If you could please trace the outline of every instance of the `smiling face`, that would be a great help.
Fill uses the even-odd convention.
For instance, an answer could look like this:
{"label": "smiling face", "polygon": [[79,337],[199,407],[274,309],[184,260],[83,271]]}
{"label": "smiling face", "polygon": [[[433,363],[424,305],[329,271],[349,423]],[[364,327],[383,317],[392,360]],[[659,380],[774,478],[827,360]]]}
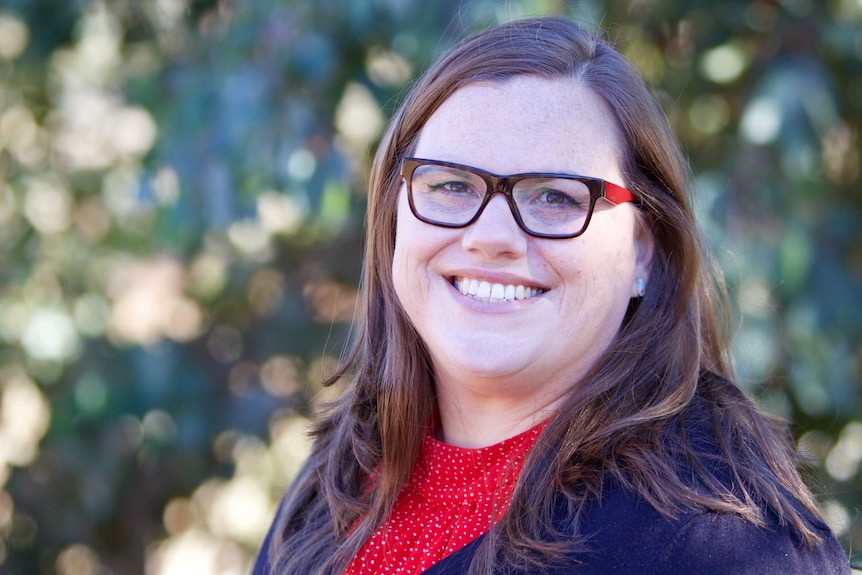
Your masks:
{"label": "smiling face", "polygon": [[[640,231],[633,204],[614,205],[600,199],[585,234],[573,239],[539,239],[520,230],[503,196],[497,193],[476,222],[462,230],[439,227],[419,221],[411,212],[403,184],[399,200],[392,278],[399,299],[431,355],[439,401],[461,401],[468,396],[517,401],[540,410],[558,400],[593,365],[617,333],[631,298],[637,296],[636,279],[648,277],[652,245],[649,235]],[[619,132],[606,102],[575,80],[520,76],[504,82],[473,83],[456,91],[430,118],[421,131],[414,156],[468,165],[493,173],[553,172],[596,177],[625,186],[618,160],[620,156]]]}

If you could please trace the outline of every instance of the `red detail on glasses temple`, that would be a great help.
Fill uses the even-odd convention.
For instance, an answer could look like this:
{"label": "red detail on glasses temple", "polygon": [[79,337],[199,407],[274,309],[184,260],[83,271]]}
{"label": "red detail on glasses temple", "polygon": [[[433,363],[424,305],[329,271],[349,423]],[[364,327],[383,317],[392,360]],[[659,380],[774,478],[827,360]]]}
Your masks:
{"label": "red detail on glasses temple", "polygon": [[604,189],[605,193],[605,199],[615,204],[618,204],[626,202],[635,202],[635,195],[627,189],[607,181],[605,181]]}

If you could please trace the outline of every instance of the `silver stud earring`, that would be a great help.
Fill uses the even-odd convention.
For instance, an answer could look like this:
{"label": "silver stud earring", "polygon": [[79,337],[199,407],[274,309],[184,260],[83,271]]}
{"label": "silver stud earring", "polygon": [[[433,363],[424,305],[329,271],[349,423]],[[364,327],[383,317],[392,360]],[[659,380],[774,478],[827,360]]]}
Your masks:
{"label": "silver stud earring", "polygon": [[639,297],[644,297],[646,293],[646,280],[642,277],[638,277],[636,280],[636,287],[637,293]]}

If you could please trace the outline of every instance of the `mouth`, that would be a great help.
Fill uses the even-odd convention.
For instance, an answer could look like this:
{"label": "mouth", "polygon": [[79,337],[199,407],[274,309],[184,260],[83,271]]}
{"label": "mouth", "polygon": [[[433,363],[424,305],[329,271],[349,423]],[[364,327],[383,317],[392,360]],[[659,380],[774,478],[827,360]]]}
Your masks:
{"label": "mouth", "polygon": [[501,303],[529,299],[545,293],[546,289],[530,286],[509,284],[493,283],[487,281],[464,277],[452,277],[449,282],[463,295],[476,298],[487,303]]}

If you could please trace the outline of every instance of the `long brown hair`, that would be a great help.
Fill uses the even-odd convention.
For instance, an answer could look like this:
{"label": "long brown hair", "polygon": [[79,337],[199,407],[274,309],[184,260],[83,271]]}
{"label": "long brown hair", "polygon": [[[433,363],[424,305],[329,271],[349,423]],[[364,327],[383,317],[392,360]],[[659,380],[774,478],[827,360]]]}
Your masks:
{"label": "long brown hair", "polygon": [[[318,421],[313,452],[288,492],[278,518],[271,558],[276,573],[340,573],[362,544],[385,519],[410,473],[436,402],[429,355],[399,303],[391,280],[401,159],[411,154],[423,125],[445,99],[462,86],[478,81],[502,81],[518,75],[576,79],[606,100],[624,136],[623,167],[627,183],[637,197],[642,221],[655,238],[655,251],[647,296],[633,303],[615,341],[552,417],[524,469],[508,512],[483,541],[470,569],[475,573],[491,573],[496,560],[539,563],[553,559],[559,548],[549,540],[552,514],[562,492],[575,513],[588,500],[599,497],[603,484],[610,479],[640,495],[666,517],[697,506],[735,513],[758,525],[763,523],[763,509],[769,509],[812,544],[818,539],[793,502],[794,498],[816,515],[813,499],[797,474],[794,450],[773,424],[731,383],[726,340],[716,318],[722,288],[706,265],[687,194],[687,166],[663,115],[639,75],[610,45],[563,18],[541,18],[514,22],[485,31],[453,48],[419,79],[391,121],[375,156],[370,176],[365,263],[361,286],[361,319],[349,356],[333,379],[346,381],[345,391]],[[709,428],[711,448],[706,449],[683,431],[695,424]],[[690,472],[680,473],[680,461]]]}

